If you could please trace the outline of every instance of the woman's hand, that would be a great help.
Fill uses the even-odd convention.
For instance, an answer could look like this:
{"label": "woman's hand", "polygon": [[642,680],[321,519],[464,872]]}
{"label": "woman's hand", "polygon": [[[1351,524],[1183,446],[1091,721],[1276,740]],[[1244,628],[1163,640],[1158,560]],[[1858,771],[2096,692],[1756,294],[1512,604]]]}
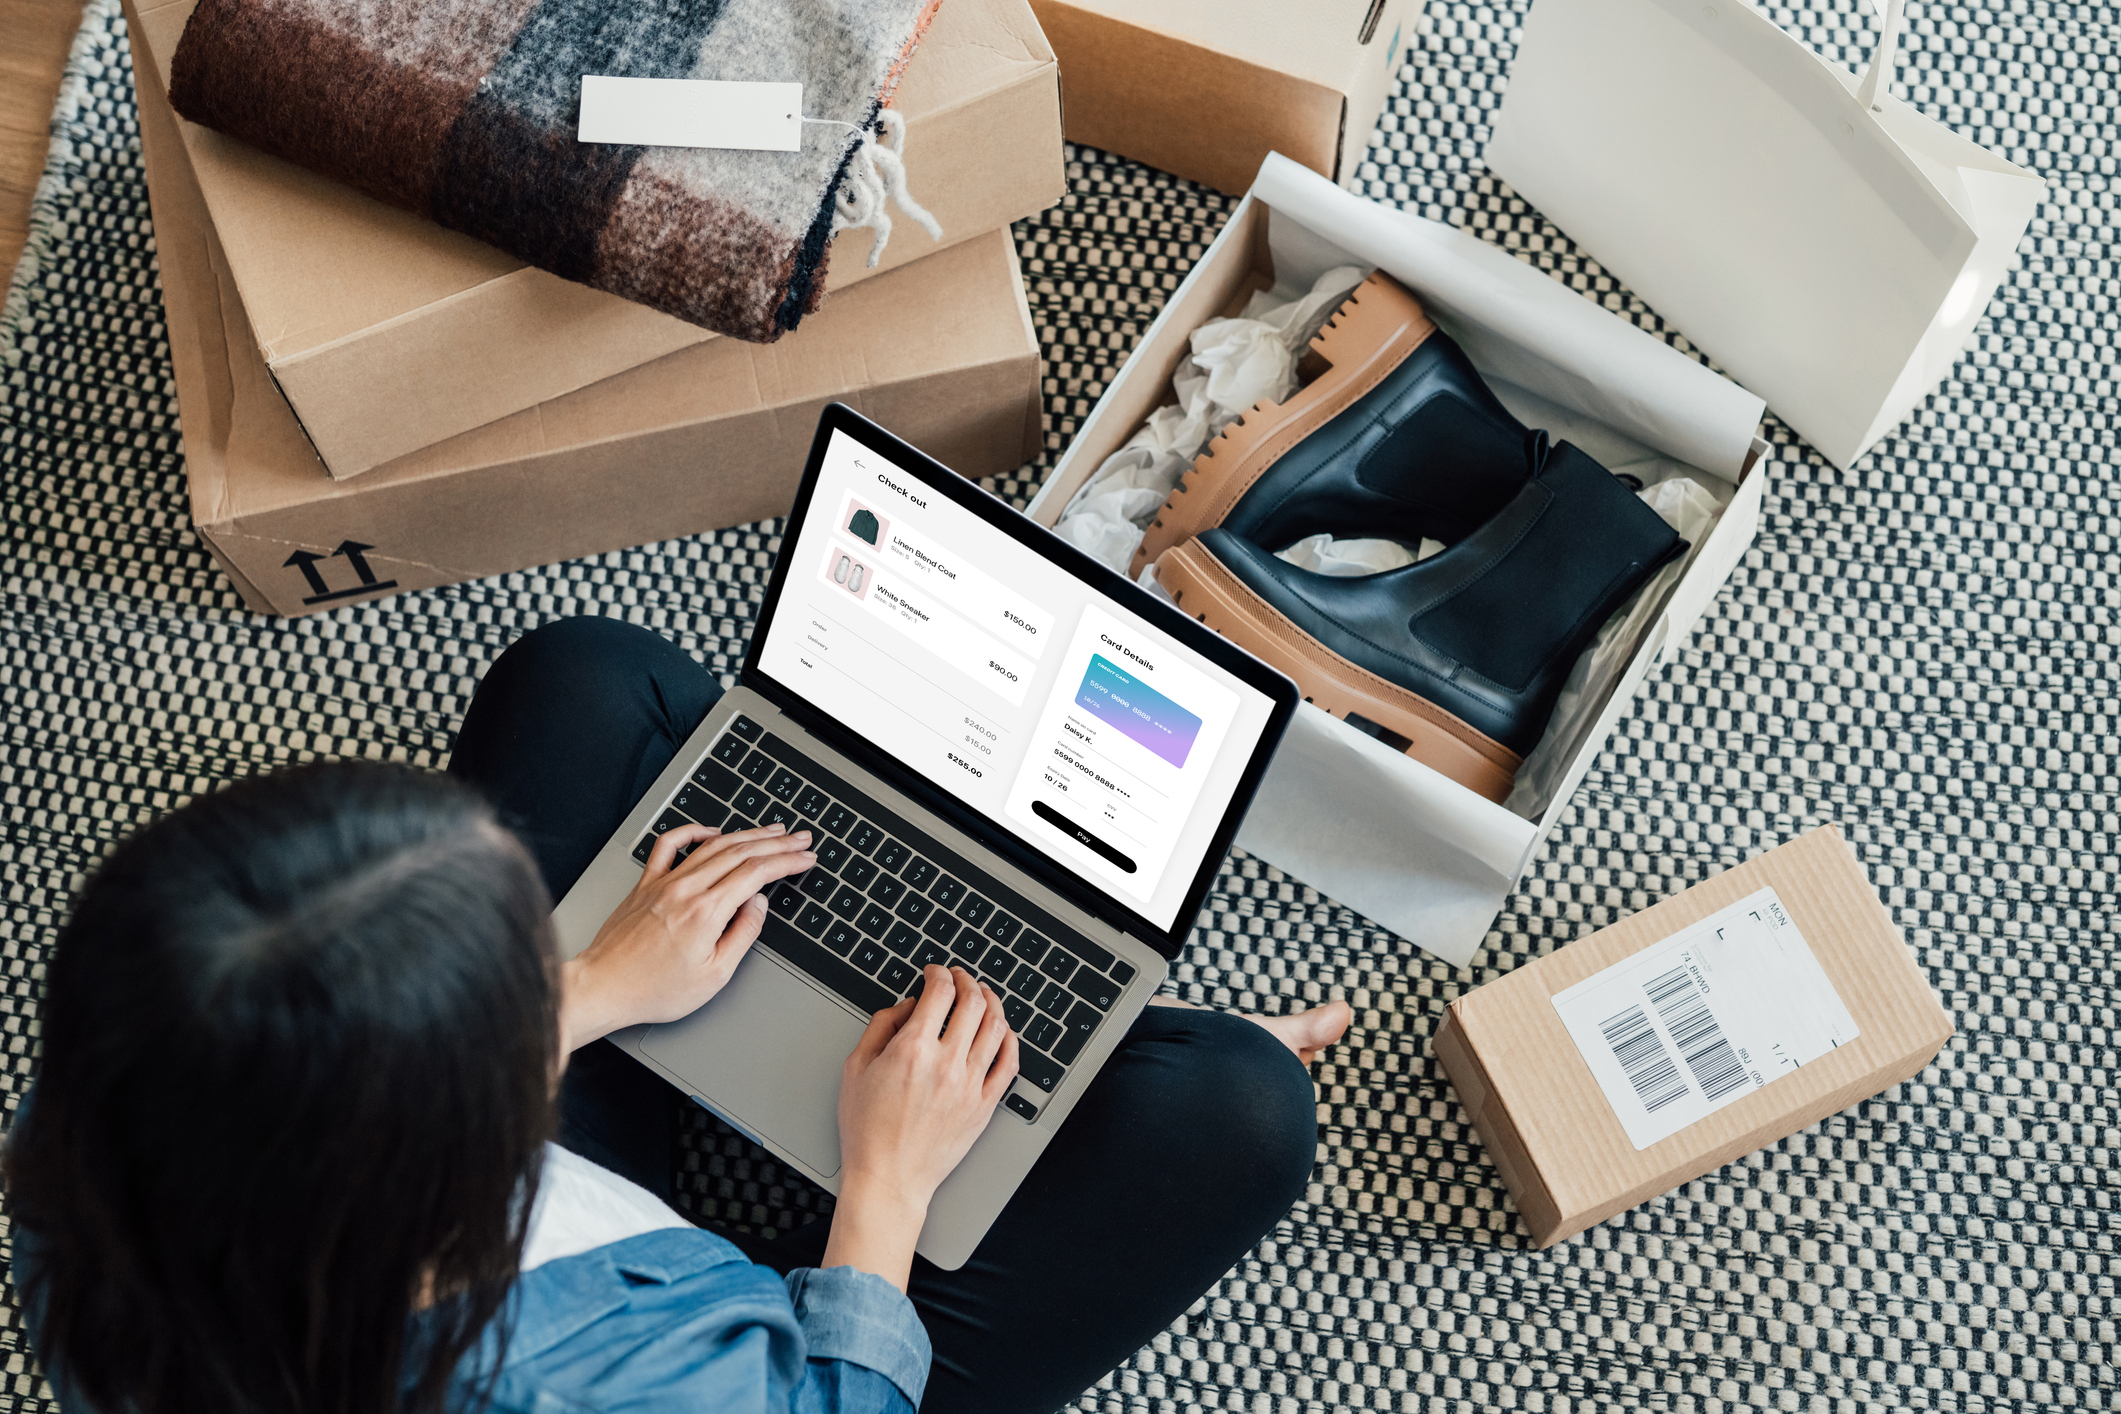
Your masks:
{"label": "woman's hand", "polygon": [[[639,882],[582,953],[562,967],[562,1054],[628,1025],[675,1020],[690,1014],[720,991],[759,934],[768,910],[760,891],[781,878],[806,871],[815,861],[807,831],[789,835],[778,825],[728,835],[692,823],[666,832],[656,841]],[[689,845],[693,852],[680,863],[675,855]]]}
{"label": "woman's hand", "polygon": [[935,1190],[970,1150],[1018,1071],[1018,1041],[1004,1019],[1001,997],[962,969],[926,968],[922,995],[877,1013],[845,1064],[839,1103],[843,1179],[823,1264],[856,1266],[905,1287],[916,1241]]}

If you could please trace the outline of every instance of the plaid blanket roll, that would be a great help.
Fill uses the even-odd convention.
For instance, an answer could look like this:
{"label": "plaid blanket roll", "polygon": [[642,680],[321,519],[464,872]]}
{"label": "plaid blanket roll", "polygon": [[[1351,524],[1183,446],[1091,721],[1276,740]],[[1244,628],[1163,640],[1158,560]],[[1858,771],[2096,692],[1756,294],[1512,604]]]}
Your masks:
{"label": "plaid blanket roll", "polygon": [[805,124],[798,153],[584,144],[574,138],[583,75],[802,82],[805,115],[872,130],[940,0],[199,0],[174,56],[170,98],[182,115],[496,246],[526,262],[726,334],[762,343],[777,339],[820,303],[837,193],[864,138],[847,127]]}

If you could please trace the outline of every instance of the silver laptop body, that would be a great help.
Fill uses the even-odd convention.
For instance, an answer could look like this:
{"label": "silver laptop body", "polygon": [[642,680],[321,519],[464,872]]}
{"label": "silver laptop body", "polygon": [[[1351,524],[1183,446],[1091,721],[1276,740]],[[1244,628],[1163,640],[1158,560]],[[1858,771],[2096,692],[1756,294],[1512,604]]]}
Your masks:
{"label": "silver laptop body", "polygon": [[[830,795],[832,824],[867,810],[904,849],[875,845],[875,858],[903,867],[909,881],[926,853],[940,854],[920,876],[928,891],[970,913],[983,894],[992,894],[997,907],[979,919],[986,929],[1000,934],[1004,920],[1021,928],[1005,937],[1022,955],[1001,960],[994,939],[982,933],[980,947],[991,964],[987,979],[1007,995],[1000,971],[1015,966],[1019,1036],[1048,1037],[1071,1017],[1082,1034],[1073,1038],[1072,1057],[1056,1081],[1054,1058],[1024,1049],[1049,1089],[1021,1074],[983,1134],[936,1195],[917,1248],[930,1262],[953,1270],[966,1260],[1167,974],[1297,699],[1293,685],[1178,612],[1089,560],[1008,507],[839,404],[823,416],[739,685],[721,698],[559,904],[553,917],[562,957],[578,954],[640,878],[640,858],[659,827],[688,818],[676,808],[682,803],[701,814],[702,782],[746,772],[729,801],[771,801],[764,814],[786,817],[798,799],[813,804]],[[842,1065],[873,1010],[906,990],[887,986],[929,948],[940,930],[959,950],[952,964],[973,967],[964,951],[973,933],[950,909],[913,914],[927,925],[916,939],[896,916],[886,929],[865,897],[859,914],[847,893],[825,889],[822,857],[815,895],[777,899],[764,933],[720,995],[677,1023],[628,1028],[609,1038],[685,1093],[828,1190],[837,1191],[841,1166],[836,1105]],[[1007,573],[978,594],[964,584],[981,571],[959,562],[947,580],[936,569],[952,548],[918,533],[945,502],[956,534],[980,540],[988,567],[996,566],[995,546],[962,512],[1017,542],[1002,559],[1022,567],[1017,551],[1047,562],[1026,576],[1047,585],[1080,583],[1103,622],[1124,622],[1138,635],[1127,649],[1155,642],[1160,652],[1136,651],[1122,668],[1098,653],[1073,702],[1060,704],[1058,682],[1045,700],[988,712],[988,705],[1003,699],[982,691],[972,672],[993,673],[995,690],[1024,691],[1009,675],[1011,668],[1067,670],[1055,642],[1029,645],[1020,657],[968,648],[989,642],[950,611],[951,599],[974,620],[985,617],[990,599],[1009,600],[1017,575]],[[1026,737],[1017,793],[1044,794],[1019,825],[981,813],[935,779],[940,770],[962,775],[991,804],[1000,785],[972,762],[990,760],[964,747],[898,752],[883,747],[768,671],[776,664],[804,679],[819,678],[821,694],[857,693],[840,668],[868,664],[908,663],[906,683],[920,682],[919,701],[904,704],[928,728],[941,720],[936,703],[965,704],[961,734],[966,743],[987,740],[1004,752]],[[1191,685],[1212,674],[1218,687],[1233,687],[1238,710],[1220,738],[1214,779],[1184,819],[1164,819],[1162,832],[1134,806],[1180,778],[1156,765],[1192,748],[1200,771],[1198,735],[1184,749],[1168,744],[1171,717],[1181,734],[1202,724],[1137,678],[1145,669]],[[1119,895],[1144,870],[1110,841],[1137,852],[1164,847],[1151,833],[1168,833],[1179,840],[1150,901]],[[877,500],[899,493],[904,514],[893,521],[888,504],[869,511],[859,500],[813,507],[813,500],[853,475],[877,476]],[[1003,610],[993,617],[1001,633],[1023,635],[1038,627],[1057,638],[1061,623],[1028,624],[1036,609]],[[1033,772],[1027,724],[1040,712],[1063,730],[1037,745],[1054,758]],[[821,818],[787,820],[792,827],[809,824],[835,860],[847,860],[847,879],[858,877],[846,846],[857,837],[833,841]],[[1046,973],[1030,977],[1021,958],[1037,959],[1050,943]],[[740,825],[771,820],[733,814],[704,823]],[[867,985],[851,978],[845,967],[869,961]],[[819,945],[855,944],[837,963]],[[1129,692],[1151,701],[1146,711],[1121,699]],[[890,718],[894,707],[878,701],[869,716]],[[955,636],[933,637],[943,619],[951,619]],[[1130,744],[1161,730],[1145,754]],[[777,783],[790,792],[785,802],[764,793]],[[952,893],[952,867],[970,878]],[[1064,976],[1073,990],[1057,988],[1049,974]],[[1187,841],[1201,842],[1198,861],[1189,856]],[[940,594],[924,598],[924,580],[933,582]],[[910,914],[903,887],[891,895]],[[1070,1054],[1069,1038],[1047,1049]],[[827,554],[814,554],[823,527]],[[869,935],[856,935],[856,923],[873,924]],[[846,526],[822,519],[837,509]],[[931,637],[905,637],[901,624]],[[769,643],[785,627],[794,638]],[[1140,768],[1139,777],[1122,774],[1129,763]],[[1116,799],[1106,799],[1114,780],[1120,782]],[[1113,859],[1127,866],[1124,876],[1108,863]],[[1117,729],[1105,724],[1133,712]],[[931,643],[944,650],[943,658],[926,651]],[[789,775],[803,778],[800,797]],[[1082,782],[1073,800],[1061,795]],[[1193,686],[1195,700],[1211,688]],[[1113,645],[1110,660],[1128,651]],[[915,729],[899,721],[901,736]],[[1071,578],[1055,580],[1056,566]],[[896,953],[880,944],[891,937]]]}

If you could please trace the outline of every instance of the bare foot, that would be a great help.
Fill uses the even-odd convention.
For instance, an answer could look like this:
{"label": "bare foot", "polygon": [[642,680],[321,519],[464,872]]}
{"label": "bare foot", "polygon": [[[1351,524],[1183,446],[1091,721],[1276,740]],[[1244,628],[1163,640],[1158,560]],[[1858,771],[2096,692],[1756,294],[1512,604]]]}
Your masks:
{"label": "bare foot", "polygon": [[[1336,1000],[1305,1011],[1278,1016],[1264,1016],[1247,1013],[1236,1013],[1260,1026],[1281,1041],[1307,1066],[1325,1049],[1339,1041],[1351,1024],[1353,1011],[1345,1001]],[[1149,1004],[1200,1010],[1190,1002],[1167,996],[1157,996]]]}

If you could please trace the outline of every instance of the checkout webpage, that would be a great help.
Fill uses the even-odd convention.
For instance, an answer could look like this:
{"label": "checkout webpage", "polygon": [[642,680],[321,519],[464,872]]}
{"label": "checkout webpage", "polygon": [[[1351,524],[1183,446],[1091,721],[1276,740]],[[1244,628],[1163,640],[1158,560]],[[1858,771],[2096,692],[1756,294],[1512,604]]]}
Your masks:
{"label": "checkout webpage", "polygon": [[760,657],[767,675],[1161,928],[1170,928],[1269,717],[1271,700],[843,433],[833,434],[815,490]]}

